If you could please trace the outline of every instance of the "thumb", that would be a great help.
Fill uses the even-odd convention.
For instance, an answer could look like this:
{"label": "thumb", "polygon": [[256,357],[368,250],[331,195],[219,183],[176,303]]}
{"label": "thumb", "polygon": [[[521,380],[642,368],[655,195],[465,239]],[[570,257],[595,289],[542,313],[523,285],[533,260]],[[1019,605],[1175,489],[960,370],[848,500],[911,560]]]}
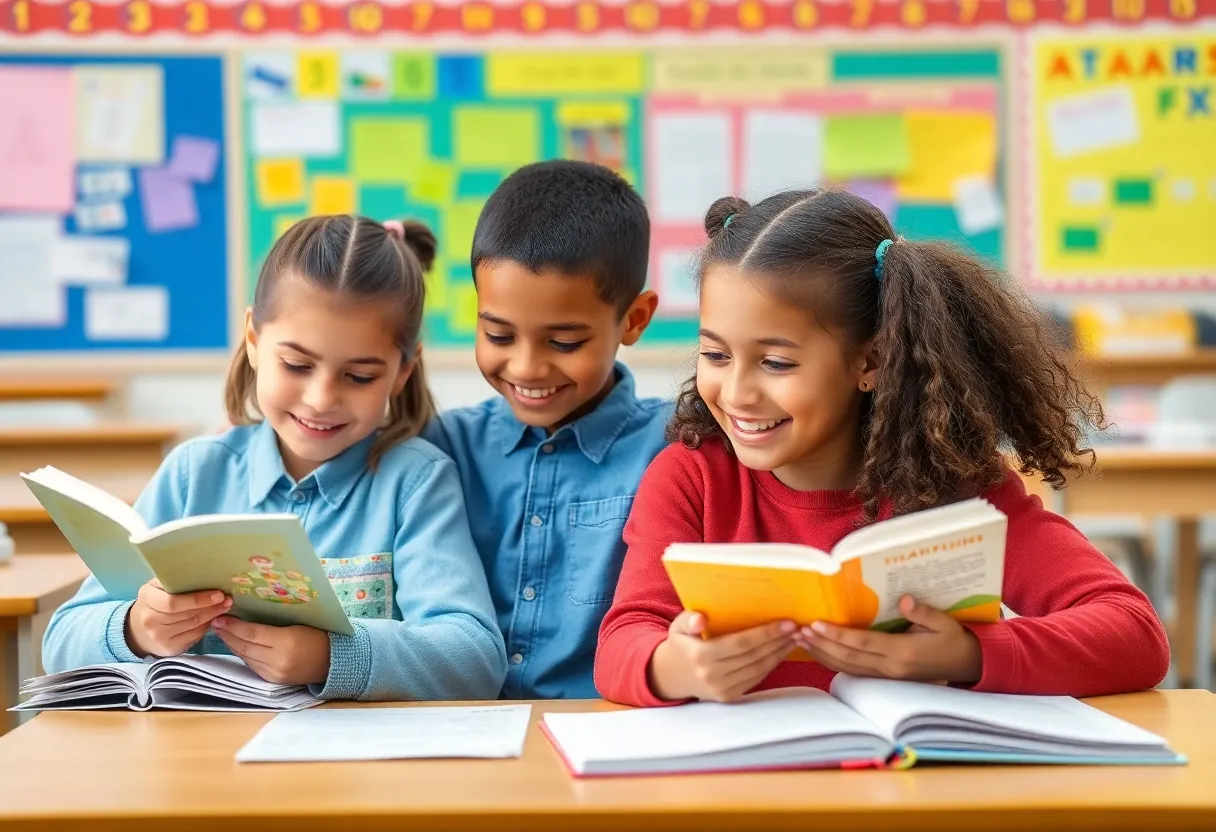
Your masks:
{"label": "thumb", "polygon": [[701,635],[705,628],[706,621],[704,615],[695,611],[684,611],[674,619],[669,628],[669,633],[696,636]]}
{"label": "thumb", "polygon": [[904,596],[901,600],[899,606],[900,612],[912,624],[934,632],[940,632],[955,621],[947,614],[929,605],[918,603],[910,596]]}

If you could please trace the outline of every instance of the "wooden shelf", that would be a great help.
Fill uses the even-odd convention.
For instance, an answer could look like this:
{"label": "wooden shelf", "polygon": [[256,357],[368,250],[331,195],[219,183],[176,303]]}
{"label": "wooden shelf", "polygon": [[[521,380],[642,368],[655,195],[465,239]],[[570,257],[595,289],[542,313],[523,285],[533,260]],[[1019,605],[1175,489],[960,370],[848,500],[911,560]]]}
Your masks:
{"label": "wooden shelf", "polygon": [[115,383],[102,379],[42,378],[12,376],[0,378],[0,401],[31,400],[68,400],[94,402],[101,402],[111,397],[115,390]]}

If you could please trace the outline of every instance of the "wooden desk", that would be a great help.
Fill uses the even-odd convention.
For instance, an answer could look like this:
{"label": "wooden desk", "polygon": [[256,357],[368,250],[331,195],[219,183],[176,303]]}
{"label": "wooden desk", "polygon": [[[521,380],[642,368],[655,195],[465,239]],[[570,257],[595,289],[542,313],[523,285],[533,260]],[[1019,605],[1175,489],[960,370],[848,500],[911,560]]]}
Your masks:
{"label": "wooden desk", "polygon": [[115,389],[115,383],[102,379],[64,378],[44,378],[10,376],[0,378],[0,401],[29,400],[69,400],[96,403],[103,402],[113,394]]}
{"label": "wooden desk", "polygon": [[1173,627],[1172,650],[1176,666],[1185,686],[1193,677],[1196,657],[1197,594],[1200,566],[1199,519],[1204,516],[1216,516],[1216,451],[1166,451],[1132,448],[1098,449],[1096,471],[1071,481],[1065,490],[1056,493],[1040,483],[1027,481],[1028,487],[1040,495],[1048,507],[1064,515],[1139,515],[1149,518],[1165,515],[1178,521],[1178,547],[1175,580],[1177,611]]}
{"label": "wooden desk", "polygon": [[116,422],[79,427],[0,427],[0,477],[26,472],[45,465],[53,465],[75,475],[87,478],[98,475],[138,474],[156,470],[172,445],[182,437],[179,426]]}
{"label": "wooden desk", "polygon": [[7,708],[17,704],[17,689],[21,680],[41,674],[41,640],[52,613],[74,594],[89,573],[84,563],[74,555],[15,556],[8,564],[0,564],[0,735],[16,724],[16,714],[7,713]]}
{"label": "wooden desk", "polygon": [[1080,374],[1096,393],[1120,385],[1162,385],[1181,375],[1202,374],[1216,374],[1216,348],[1203,348],[1176,355],[1074,356],[1072,360]]}
{"label": "wooden desk", "polygon": [[923,767],[906,772],[840,771],[573,780],[535,724],[543,712],[611,708],[600,702],[536,702],[523,757],[516,760],[440,760],[322,764],[235,764],[233,755],[270,717],[258,715],[63,712],[42,714],[0,740],[0,827],[29,831],[77,829],[99,832],[173,829],[242,832],[423,829],[664,831],[855,829],[931,830],[1162,830],[1216,828],[1216,696],[1204,691],[1165,691],[1096,700],[1097,706],[1163,735],[1191,760],[1188,767]]}
{"label": "wooden desk", "polygon": [[[12,475],[0,475],[0,523],[5,524],[19,554],[43,554],[69,552],[71,548],[42,506],[19,477]],[[150,469],[141,473],[88,477],[91,483],[131,505],[136,501],[156,469]]]}

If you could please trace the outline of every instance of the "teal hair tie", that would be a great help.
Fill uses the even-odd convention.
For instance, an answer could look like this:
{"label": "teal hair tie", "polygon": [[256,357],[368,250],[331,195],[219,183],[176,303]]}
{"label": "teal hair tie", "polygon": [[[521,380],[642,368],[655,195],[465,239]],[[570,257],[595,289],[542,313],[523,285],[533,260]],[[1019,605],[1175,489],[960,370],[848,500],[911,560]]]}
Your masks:
{"label": "teal hair tie", "polygon": [[884,239],[877,247],[875,253],[876,261],[876,265],[874,269],[874,274],[877,280],[881,282],[884,270],[884,262],[887,251],[894,241],[890,239]]}
{"label": "teal hair tie", "polygon": [[729,227],[735,216],[735,214],[730,214],[724,219],[722,226],[723,230]]}

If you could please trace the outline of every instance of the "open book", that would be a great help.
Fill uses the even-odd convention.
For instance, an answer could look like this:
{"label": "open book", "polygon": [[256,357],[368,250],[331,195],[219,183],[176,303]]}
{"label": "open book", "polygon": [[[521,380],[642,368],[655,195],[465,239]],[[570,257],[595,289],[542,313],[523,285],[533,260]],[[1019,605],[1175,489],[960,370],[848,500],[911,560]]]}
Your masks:
{"label": "open book", "polygon": [[292,711],[320,704],[305,687],[274,684],[260,678],[234,656],[186,654],[147,662],[95,665],[31,679],[22,684],[20,692],[30,698],[11,710],[26,711],[128,708],[134,710],[166,709],[239,712]]}
{"label": "open book", "polygon": [[753,693],[734,704],[696,703],[675,707],[581,714],[546,713],[540,725],[575,776],[678,773],[824,767],[909,767],[918,761],[1070,764],[1181,764],[1187,761],[1168,747],[1164,739],[1069,697],[988,694],[935,685],[839,675],[832,681],[831,694],[812,688],[790,688]]}
{"label": "open book", "polygon": [[170,594],[219,589],[233,598],[232,614],[247,621],[275,625],[300,624],[350,636],[354,631],[298,518],[290,514],[202,515],[172,521],[151,529],[132,507],[110,494],[51,466],[20,476],[109,595],[122,601],[135,598],[140,586],[155,576]]}
{"label": "open book", "polygon": [[[667,547],[662,560],[684,608],[706,614],[710,636],[734,632],[782,618],[803,624],[824,621],[852,627],[899,631],[909,624],[898,611],[899,600],[905,594],[965,621],[988,622],[999,620],[1007,522],[1006,516],[982,499],[974,499],[885,520],[857,530],[842,538],[830,554],[806,545],[769,543],[674,543]],[[806,660],[806,654],[798,650],[790,658]]]}

